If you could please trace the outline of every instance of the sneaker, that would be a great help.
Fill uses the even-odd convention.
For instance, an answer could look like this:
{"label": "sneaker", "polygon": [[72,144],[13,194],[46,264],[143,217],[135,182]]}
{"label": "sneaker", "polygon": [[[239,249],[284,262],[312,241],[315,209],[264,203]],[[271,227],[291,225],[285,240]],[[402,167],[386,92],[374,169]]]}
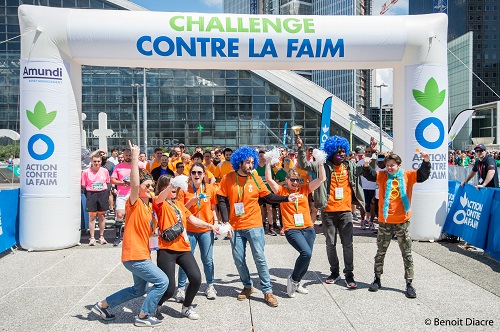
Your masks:
{"label": "sneaker", "polygon": [[370,222],[369,225],[369,230],[374,231],[375,231],[375,226],[373,222]]}
{"label": "sneaker", "polygon": [[182,315],[192,320],[197,320],[200,318],[199,314],[198,314],[194,311],[192,306],[186,307],[183,306],[181,312]]}
{"label": "sneaker", "polygon": [[240,301],[242,301],[250,298],[250,296],[253,292],[254,291],[253,288],[243,288],[243,290],[238,294],[237,299]]}
{"label": "sneaker", "polygon": [[273,229],[275,228],[270,228],[269,231],[269,235],[273,236],[277,236],[277,234],[275,230]]}
{"label": "sneaker", "polygon": [[299,283],[292,280],[291,274],[287,279],[287,291],[286,291],[289,297],[294,298],[297,290],[298,284]]}
{"label": "sneaker", "polygon": [[276,307],[278,306],[278,302],[276,298],[273,293],[268,293],[264,295],[265,300],[267,305],[272,307]]}
{"label": "sneaker", "polygon": [[91,311],[97,315],[102,319],[106,321],[108,321],[112,320],[116,318],[116,316],[108,312],[109,307],[107,308],[103,308],[99,305],[98,301],[92,308]]}
{"label": "sneaker", "polygon": [[95,238],[91,237],[93,238],[90,238],[89,242],[89,246],[95,246],[96,242]]}
{"label": "sneaker", "polygon": [[105,238],[101,236],[99,239],[99,243],[102,245],[109,243],[105,240]]}
{"label": "sneaker", "polygon": [[406,288],[405,296],[408,298],[415,298],[417,297],[415,289],[412,285],[412,283],[407,283]]}
{"label": "sneaker", "polygon": [[179,287],[177,290],[176,295],[175,293],[175,298],[178,303],[180,303],[184,302],[185,298],[185,288],[183,287]]}
{"label": "sneaker", "polygon": [[341,280],[341,278],[339,274],[334,275],[333,273],[325,280],[326,284],[334,284],[339,281]]}
{"label": "sneaker", "polygon": [[120,245],[121,241],[122,243],[122,239],[121,237],[117,237],[117,239],[116,237],[113,243],[113,247],[114,245],[115,247],[119,245]]}
{"label": "sneaker", "polygon": [[346,275],[345,278],[346,287],[352,289],[358,288],[357,287],[357,285],[354,279],[353,275]]}
{"label": "sneaker", "polygon": [[366,225],[366,221],[365,220],[361,220],[361,230],[365,230],[367,229]]}
{"label": "sneaker", "polygon": [[155,317],[150,315],[148,315],[143,318],[138,317],[140,316],[135,316],[135,320],[134,325],[138,327],[153,327],[162,324],[162,321]]}
{"label": "sneaker", "polygon": [[208,298],[206,299],[212,300],[216,299],[217,295],[217,293],[215,289],[213,284],[209,284],[205,290],[205,296]]}
{"label": "sneaker", "polygon": [[368,290],[371,292],[377,292],[381,287],[381,282],[379,277],[375,277],[374,281],[373,281]]}
{"label": "sneaker", "polygon": [[296,292],[300,294],[309,294],[309,292],[303,285],[299,283],[297,287]]}

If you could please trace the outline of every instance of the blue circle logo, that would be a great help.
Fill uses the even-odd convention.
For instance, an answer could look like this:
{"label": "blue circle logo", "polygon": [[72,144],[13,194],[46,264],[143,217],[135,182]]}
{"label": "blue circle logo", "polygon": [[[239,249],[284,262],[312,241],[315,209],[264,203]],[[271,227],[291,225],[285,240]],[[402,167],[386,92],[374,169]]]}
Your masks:
{"label": "blue circle logo", "polygon": [[[35,134],[29,139],[28,144],[28,151],[31,157],[36,160],[45,160],[52,156],[54,152],[54,143],[51,138],[46,135],[42,134]],[[47,146],[47,150],[45,153],[41,154],[36,153],[33,148],[34,144],[39,140],[40,140],[44,142]]]}
{"label": "blue circle logo", "polygon": [[[433,117],[429,117],[421,121],[417,126],[415,130],[415,137],[418,143],[423,147],[427,149],[435,149],[441,146],[445,138],[445,131],[443,123],[437,118]],[[439,136],[437,140],[432,142],[427,140],[424,136],[424,130],[429,126],[433,124],[438,128],[439,132]]]}

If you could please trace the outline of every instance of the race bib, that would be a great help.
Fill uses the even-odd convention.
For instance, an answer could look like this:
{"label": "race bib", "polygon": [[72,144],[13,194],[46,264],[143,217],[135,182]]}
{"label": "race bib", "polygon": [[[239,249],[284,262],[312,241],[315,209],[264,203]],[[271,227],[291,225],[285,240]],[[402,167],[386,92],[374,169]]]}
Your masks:
{"label": "race bib", "polygon": [[335,188],[335,200],[341,200],[345,197],[344,196],[343,188]]}
{"label": "race bib", "polygon": [[97,182],[92,184],[92,191],[102,191],[106,189],[104,183]]}
{"label": "race bib", "polygon": [[158,235],[154,234],[149,237],[149,245],[150,251],[154,251],[159,249],[158,247],[159,241],[159,239]]}
{"label": "race bib", "polygon": [[304,226],[304,218],[303,214],[294,214],[294,222],[296,227],[299,227]]}
{"label": "race bib", "polygon": [[237,202],[239,203],[235,203],[234,206],[236,216],[243,216],[245,213],[244,206],[242,202]]}

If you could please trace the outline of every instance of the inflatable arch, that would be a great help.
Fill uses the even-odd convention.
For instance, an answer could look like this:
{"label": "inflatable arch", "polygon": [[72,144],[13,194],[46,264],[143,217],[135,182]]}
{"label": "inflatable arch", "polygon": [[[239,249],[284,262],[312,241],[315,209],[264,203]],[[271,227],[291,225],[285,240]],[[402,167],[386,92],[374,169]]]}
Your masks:
{"label": "inflatable arch", "polygon": [[394,150],[402,156],[404,169],[418,168],[420,162],[418,150],[430,153],[433,167],[431,179],[415,187],[413,197],[412,237],[422,240],[430,240],[438,238],[446,216],[447,189],[447,142],[446,138],[448,102],[447,49],[447,16],[443,14],[414,16],[285,16],[147,12],[68,9],[20,5],[19,16],[22,36],[20,85],[21,131],[20,243],[23,248],[46,250],[69,247],[78,243],[80,238],[80,171],[81,65],[170,68],[215,69],[284,69],[288,70],[394,68]]}

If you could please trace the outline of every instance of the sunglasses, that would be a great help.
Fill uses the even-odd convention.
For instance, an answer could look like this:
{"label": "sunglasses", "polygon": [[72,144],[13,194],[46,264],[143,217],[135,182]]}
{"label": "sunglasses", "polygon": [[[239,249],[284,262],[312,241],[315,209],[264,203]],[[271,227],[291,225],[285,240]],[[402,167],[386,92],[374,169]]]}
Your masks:
{"label": "sunglasses", "polygon": [[191,171],[191,175],[203,175],[203,172],[201,171]]}
{"label": "sunglasses", "polygon": [[150,183],[146,184],[145,185],[146,190],[147,189],[152,188],[154,188],[154,184],[148,184]]}
{"label": "sunglasses", "polygon": [[289,178],[290,182],[294,183],[297,182],[297,184],[300,180],[301,179],[295,178]]}
{"label": "sunglasses", "polygon": [[485,150],[476,149],[478,150],[473,150],[477,153],[481,153]]}
{"label": "sunglasses", "polygon": [[285,162],[289,162],[292,161],[288,158],[285,158],[284,161]]}

